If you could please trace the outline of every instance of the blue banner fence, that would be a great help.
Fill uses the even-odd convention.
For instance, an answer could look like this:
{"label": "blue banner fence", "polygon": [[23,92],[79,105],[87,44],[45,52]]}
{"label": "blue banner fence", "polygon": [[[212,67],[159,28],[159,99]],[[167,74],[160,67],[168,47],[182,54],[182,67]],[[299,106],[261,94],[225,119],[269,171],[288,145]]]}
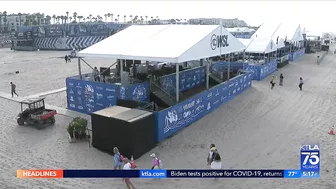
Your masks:
{"label": "blue banner fence", "polygon": [[[213,63],[210,69],[210,72],[218,76],[222,75],[220,74],[227,70],[228,64],[228,62],[226,62],[220,61],[222,62]],[[242,70],[248,66],[248,63],[236,62],[230,62],[230,71],[236,72],[234,71]]]}
{"label": "blue banner fence", "polygon": [[269,62],[262,65],[260,64],[249,64],[246,68],[247,71],[252,71],[254,73],[253,76],[253,80],[259,80],[257,81],[263,80],[263,79],[277,70],[277,59],[274,59]]}
{"label": "blue banner fence", "polygon": [[158,142],[159,142],[172,135],[184,128],[188,126],[222,105],[239,95],[243,91],[251,87],[253,74],[252,72],[248,72],[234,78],[227,82],[218,85],[208,90],[198,94],[180,103],[159,112],[156,112],[157,133],[157,137]]}
{"label": "blue banner fence", "polygon": [[289,59],[290,61],[294,61],[304,56],[305,54],[305,48],[298,50],[294,52],[290,53]]}
{"label": "blue banner fence", "polygon": [[[206,70],[205,66],[195,68],[179,72],[179,91],[182,92],[190,89],[203,84],[205,83],[206,75]],[[171,74],[160,77],[160,87],[168,93],[174,96],[176,92],[176,74],[174,73],[172,74]]]}
{"label": "blue banner fence", "polygon": [[[179,91],[182,92],[203,84],[205,84],[206,78],[206,66],[202,66],[202,67],[195,68],[188,70],[183,71],[179,73]],[[172,74],[171,74],[160,77],[160,87],[168,93],[174,96],[176,92],[176,74],[174,73]],[[227,69],[227,62],[216,62],[218,63],[213,63],[210,68],[210,72],[215,74],[218,75]],[[231,62],[230,65],[230,69],[231,71],[235,71],[242,70],[245,65],[245,67],[249,64],[245,63],[235,62]]]}
{"label": "blue banner fence", "polygon": [[117,84],[103,83],[90,81],[80,80],[75,77],[66,78],[67,95],[68,109],[79,112],[87,114],[91,114],[92,112],[100,110],[116,104],[117,99],[140,101],[149,102],[150,92],[149,86],[149,82],[138,83],[125,86],[115,85]]}

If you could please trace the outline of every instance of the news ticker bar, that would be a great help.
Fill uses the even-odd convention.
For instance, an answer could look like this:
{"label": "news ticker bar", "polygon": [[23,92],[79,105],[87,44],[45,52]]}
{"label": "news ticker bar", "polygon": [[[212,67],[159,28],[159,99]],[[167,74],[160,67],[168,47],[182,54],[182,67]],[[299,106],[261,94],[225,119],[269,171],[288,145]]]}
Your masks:
{"label": "news ticker bar", "polygon": [[319,178],[319,172],[306,172],[299,170],[17,170],[17,178]]}

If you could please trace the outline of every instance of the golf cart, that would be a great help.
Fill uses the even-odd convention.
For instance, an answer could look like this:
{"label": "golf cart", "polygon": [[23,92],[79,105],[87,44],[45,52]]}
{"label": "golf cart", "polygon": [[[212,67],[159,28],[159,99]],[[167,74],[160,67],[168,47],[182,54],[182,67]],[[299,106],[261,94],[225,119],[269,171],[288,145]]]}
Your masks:
{"label": "golf cart", "polygon": [[46,125],[51,125],[55,123],[55,117],[53,117],[57,114],[56,110],[52,110],[48,109],[45,108],[44,98],[34,98],[32,99],[28,99],[20,102],[21,106],[21,113],[19,113],[17,117],[17,121],[18,125],[23,126],[25,123],[29,125],[34,125],[37,129],[41,129]]}

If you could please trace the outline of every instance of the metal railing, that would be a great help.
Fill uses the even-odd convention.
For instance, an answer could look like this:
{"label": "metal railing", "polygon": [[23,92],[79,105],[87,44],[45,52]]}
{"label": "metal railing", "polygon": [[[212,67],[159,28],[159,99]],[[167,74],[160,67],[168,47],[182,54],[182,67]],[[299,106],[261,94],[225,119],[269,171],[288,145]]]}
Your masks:
{"label": "metal railing", "polygon": [[153,88],[156,88],[152,91],[156,91],[154,90],[156,89],[163,92],[164,93],[169,97],[176,102],[176,97],[173,96],[163,89],[156,83],[154,82],[156,81],[150,81],[151,85],[151,88],[155,87]]}
{"label": "metal railing", "polygon": [[148,110],[152,111],[156,111],[157,109],[157,105],[153,102],[151,102],[147,104],[142,106],[138,107],[138,109]]}

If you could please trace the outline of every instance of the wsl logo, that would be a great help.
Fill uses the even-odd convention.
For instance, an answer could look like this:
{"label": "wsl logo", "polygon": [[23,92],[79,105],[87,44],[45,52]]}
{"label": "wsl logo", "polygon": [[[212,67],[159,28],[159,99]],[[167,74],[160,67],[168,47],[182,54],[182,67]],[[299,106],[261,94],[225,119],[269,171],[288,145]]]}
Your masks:
{"label": "wsl logo", "polygon": [[300,151],[301,159],[301,171],[319,171],[320,167],[320,154],[319,145],[315,144],[316,145],[301,145],[301,153]]}
{"label": "wsl logo", "polygon": [[229,46],[228,39],[228,35],[219,35],[213,34],[211,37],[211,49],[214,50],[217,48],[227,47]]}

